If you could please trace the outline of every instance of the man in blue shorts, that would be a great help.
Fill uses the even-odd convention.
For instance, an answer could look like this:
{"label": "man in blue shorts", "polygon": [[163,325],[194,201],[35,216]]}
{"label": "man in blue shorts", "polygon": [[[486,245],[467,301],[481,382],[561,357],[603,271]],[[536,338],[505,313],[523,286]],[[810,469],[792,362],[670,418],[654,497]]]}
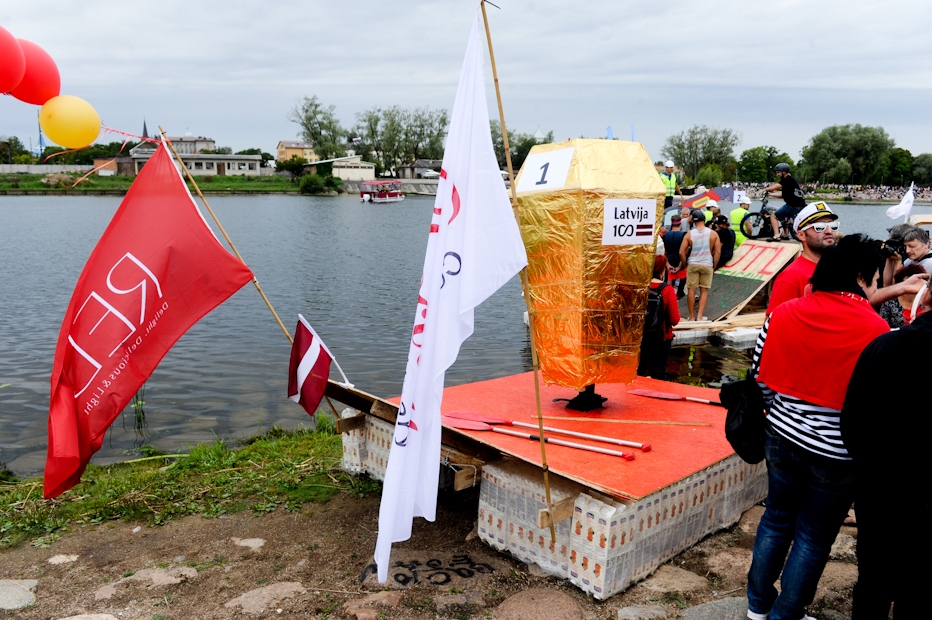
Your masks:
{"label": "man in blue shorts", "polygon": [[779,181],[763,190],[765,194],[779,189],[785,204],[770,216],[774,235],[771,241],[789,240],[788,227],[783,228],[781,237],[780,220],[791,222],[806,205],[804,194],[798,183],[790,173],[790,166],[786,163],[779,163],[774,167]]}

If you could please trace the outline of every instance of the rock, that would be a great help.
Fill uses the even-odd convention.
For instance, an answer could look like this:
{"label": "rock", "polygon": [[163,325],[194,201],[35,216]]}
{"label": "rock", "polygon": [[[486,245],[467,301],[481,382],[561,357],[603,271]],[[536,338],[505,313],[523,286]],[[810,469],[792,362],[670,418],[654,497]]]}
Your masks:
{"label": "rock", "polygon": [[749,534],[756,535],[757,528],[765,509],[763,506],[755,505],[743,514],[739,521],[739,528],[743,531]]}
{"label": "rock", "polygon": [[94,593],[95,601],[104,600],[109,600],[116,592],[116,584],[108,584],[99,589]]}
{"label": "rock", "polygon": [[844,614],[835,610],[829,609],[823,609],[820,613],[821,620],[851,620],[850,616]]}
{"label": "rock", "polygon": [[343,605],[343,609],[346,615],[355,616],[357,620],[375,620],[379,617],[380,613],[375,607],[381,606],[396,607],[400,604],[403,599],[403,594],[399,592],[380,591],[366,596],[360,599],[348,602]]}
{"label": "rock", "polygon": [[536,564],[527,564],[527,570],[532,576],[545,578],[551,575],[538,565]]}
{"label": "rock", "polygon": [[617,620],[654,620],[667,618],[667,610],[661,606],[643,605],[634,605],[618,609]]}
{"label": "rock", "polygon": [[153,586],[162,586],[178,584],[185,580],[194,578],[198,575],[196,569],[189,567],[178,567],[171,569],[164,569],[160,568],[152,569],[144,569],[137,572],[132,575],[121,580],[118,583],[125,581],[151,581]]}
{"label": "rock", "polygon": [[78,558],[78,555],[57,555],[48,559],[47,562],[50,564],[57,565],[71,563],[75,562]]}
{"label": "rock", "polygon": [[721,599],[686,609],[682,616],[682,620],[746,620],[748,609],[748,602],[746,598],[740,598],[737,597]]}
{"label": "rock", "polygon": [[109,614],[81,614],[79,615],[67,617],[59,620],[118,620],[116,617]]}
{"label": "rock", "polygon": [[469,532],[465,538],[465,541],[469,541],[478,538],[478,521],[474,525],[473,529]]}
{"label": "rock", "polygon": [[176,563],[181,563],[185,561],[186,557],[185,555],[180,555],[173,558],[173,562]]}
{"label": "rock", "polygon": [[711,571],[719,575],[736,584],[745,584],[747,581],[747,575],[751,565],[752,557],[752,553],[749,549],[731,548],[715,554],[707,559],[708,566]]}
{"label": "rock", "polygon": [[304,566],[307,562],[307,560],[305,559],[303,559],[297,562],[297,566],[300,567]]}
{"label": "rock", "polygon": [[650,577],[640,584],[643,588],[657,592],[671,592],[675,591],[685,594],[698,593],[709,589],[708,581],[703,577],[684,569],[668,565],[663,565]]}
{"label": "rock", "polygon": [[13,610],[22,608],[34,604],[36,600],[34,592],[38,584],[38,580],[0,580],[0,609]]}
{"label": "rock", "polygon": [[260,538],[241,539],[234,537],[230,539],[235,545],[247,547],[251,549],[256,552],[259,551],[266,541]]}
{"label": "rock", "polygon": [[508,598],[498,606],[495,612],[496,620],[537,620],[544,617],[550,620],[581,620],[584,616],[582,608],[571,596],[557,590],[535,588],[518,593]]}
{"label": "rock", "polygon": [[236,598],[231,600],[223,605],[227,608],[240,607],[244,613],[253,614],[262,614],[266,608],[281,600],[293,597],[298,594],[304,594],[307,590],[298,582],[279,582],[249,591]]}
{"label": "rock", "polygon": [[438,610],[443,611],[451,607],[459,605],[470,605],[480,607],[485,607],[485,597],[480,591],[470,591],[466,593],[437,595],[432,598]]}
{"label": "rock", "polygon": [[839,533],[835,541],[832,546],[830,553],[830,559],[837,560],[853,561],[855,558],[855,553],[856,541],[854,537],[846,534]]}

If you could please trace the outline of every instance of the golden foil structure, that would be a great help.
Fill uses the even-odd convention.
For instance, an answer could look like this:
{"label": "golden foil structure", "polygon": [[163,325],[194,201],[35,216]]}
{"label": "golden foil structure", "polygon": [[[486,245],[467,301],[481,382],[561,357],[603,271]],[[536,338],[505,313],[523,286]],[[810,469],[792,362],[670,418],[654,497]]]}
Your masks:
{"label": "golden foil structure", "polygon": [[635,377],[658,230],[662,219],[665,190],[650,159],[640,142],[579,139],[533,147],[516,180],[519,221],[528,257],[529,298],[537,350],[545,383],[581,390],[591,383],[631,383]]}

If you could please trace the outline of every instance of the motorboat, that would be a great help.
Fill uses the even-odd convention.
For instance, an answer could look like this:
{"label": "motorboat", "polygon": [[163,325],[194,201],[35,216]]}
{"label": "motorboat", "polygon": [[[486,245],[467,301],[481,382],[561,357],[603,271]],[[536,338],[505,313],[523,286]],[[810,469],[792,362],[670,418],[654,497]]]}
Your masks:
{"label": "motorboat", "polygon": [[362,182],[360,186],[360,197],[362,202],[384,203],[404,201],[404,195],[402,191],[402,181],[398,180],[374,180]]}

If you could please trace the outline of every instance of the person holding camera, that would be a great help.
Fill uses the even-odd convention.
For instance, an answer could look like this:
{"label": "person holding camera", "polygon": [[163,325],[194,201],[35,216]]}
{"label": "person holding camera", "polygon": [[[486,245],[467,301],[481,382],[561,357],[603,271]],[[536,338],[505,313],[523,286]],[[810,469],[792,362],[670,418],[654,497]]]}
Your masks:
{"label": "person holding camera", "polygon": [[932,248],[930,248],[930,234],[925,230],[914,226],[903,235],[903,241],[907,258],[902,265],[907,266],[913,264],[919,264],[932,276]]}
{"label": "person holding camera", "polygon": [[[929,372],[921,361],[932,357],[932,312],[921,313],[907,326],[876,338],[860,355],[851,377],[841,413],[841,438],[854,463],[858,535],[857,540],[858,578],[854,591],[852,620],[886,619],[893,603],[895,619],[925,618],[929,612],[926,593],[929,571],[924,561],[932,551],[932,538],[904,524],[910,519],[920,519],[932,512],[932,496],[920,481],[926,480],[930,471],[927,445],[932,432],[932,416],[928,416],[929,396],[924,386]],[[932,296],[927,287],[921,293],[921,307],[926,311],[932,309]],[[901,481],[905,474],[907,481],[891,493],[883,492]]]}
{"label": "person holding camera", "polygon": [[[824,250],[811,278],[812,293],[781,303],[766,320],[755,349],[751,371],[763,389],[766,411],[765,450],[768,480],[766,507],[757,530],[748,582],[749,619],[757,620],[800,620],[811,602],[841,524],[855,496],[854,466],[840,437],[841,411],[858,355],[877,337],[890,331],[868,302],[879,282],[880,247],[861,234],[849,235]],[[874,391],[885,395],[875,379],[861,380]],[[782,580],[779,595],[774,582]],[[876,425],[877,408],[871,410]]]}

